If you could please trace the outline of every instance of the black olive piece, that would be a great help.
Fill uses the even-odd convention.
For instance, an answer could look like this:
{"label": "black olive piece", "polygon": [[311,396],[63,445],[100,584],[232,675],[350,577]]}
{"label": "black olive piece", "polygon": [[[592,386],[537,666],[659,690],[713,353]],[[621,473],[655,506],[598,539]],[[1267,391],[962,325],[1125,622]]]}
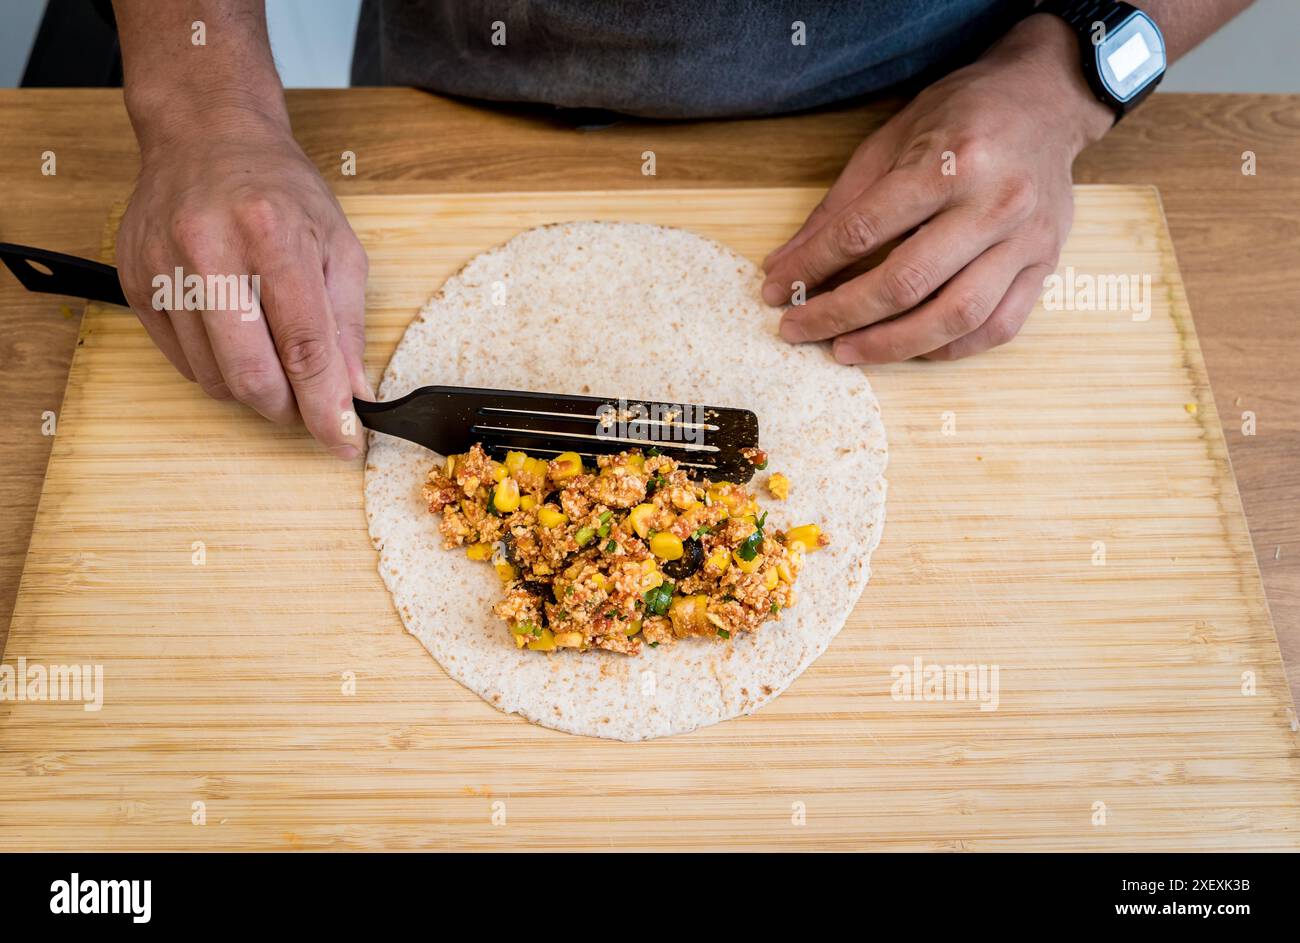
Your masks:
{"label": "black olive piece", "polygon": [[551,593],[551,587],[543,582],[532,580],[525,580],[520,583],[520,588],[544,601],[550,597]]}
{"label": "black olive piece", "polygon": [[546,607],[547,600],[551,597],[551,587],[542,582],[530,580],[523,580],[519,587],[537,598],[541,615],[541,623],[544,627],[549,624]]}
{"label": "black olive piece", "polygon": [[702,565],[704,561],[704,554],[700,540],[692,537],[683,542],[683,555],[675,560],[665,562],[660,568],[666,576],[678,581],[682,580],[694,574]]}

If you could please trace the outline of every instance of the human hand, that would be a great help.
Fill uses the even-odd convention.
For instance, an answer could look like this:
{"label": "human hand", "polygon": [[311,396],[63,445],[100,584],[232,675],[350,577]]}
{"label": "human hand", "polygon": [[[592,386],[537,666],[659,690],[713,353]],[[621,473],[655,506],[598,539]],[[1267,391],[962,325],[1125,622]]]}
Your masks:
{"label": "human hand", "polygon": [[[125,295],[153,340],[179,372],[217,399],[236,399],[276,422],[292,422],[300,415],[313,436],[339,458],[354,458],[363,446],[362,429],[351,419],[352,395],[373,398],[362,365],[367,257],[332,193],[293,138],[285,115],[224,101],[159,128],[137,128],[142,150],[142,172],[118,233],[117,262]],[[260,277],[260,300],[251,311],[213,310],[208,298],[204,310],[160,310],[155,301],[157,275],[171,277],[178,266],[185,275]]]}
{"label": "human hand", "polygon": [[1081,74],[1076,39],[1062,20],[1038,14],[1023,21],[981,59],[930,86],[857,149],[842,174],[794,237],[765,260],[764,300],[773,305],[788,302],[800,282],[810,291],[899,238],[901,242],[874,268],[787,309],[781,323],[781,336],[792,343],[832,339],[835,359],[846,364],[893,362],[919,356],[940,359],[963,357],[1009,341],[1021,328],[1055,265],[1072,221],[1071,167],[1076,154],[1111,128],[1114,114],[1092,96]]}

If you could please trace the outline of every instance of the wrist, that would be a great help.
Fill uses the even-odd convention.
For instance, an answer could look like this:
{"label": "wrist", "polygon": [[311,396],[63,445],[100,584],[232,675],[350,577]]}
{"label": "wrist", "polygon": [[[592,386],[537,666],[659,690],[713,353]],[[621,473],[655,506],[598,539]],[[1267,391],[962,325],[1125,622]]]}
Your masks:
{"label": "wrist", "polygon": [[1102,138],[1115,124],[1115,112],[1094,95],[1084,75],[1078,37],[1065,21],[1051,14],[1034,14],[1018,22],[983,58],[994,62],[1013,63],[1027,71],[1027,80],[1051,98],[1069,124],[1075,153]]}
{"label": "wrist", "polygon": [[281,89],[277,81],[272,87],[259,89],[246,85],[210,85],[202,89],[185,89],[180,92],[174,87],[157,92],[152,89],[128,91],[125,96],[127,109],[144,160],[148,162],[153,155],[189,145],[210,146],[212,142],[229,134],[249,135],[282,134],[291,138],[292,132]]}
{"label": "wrist", "polygon": [[282,87],[263,34],[255,30],[247,34],[233,33],[219,46],[191,47],[187,31],[177,40],[174,28],[161,37],[154,37],[158,55],[144,55],[144,27],[138,24],[133,32],[123,35],[124,101],[144,157],[153,149],[202,142],[220,134],[227,127],[278,126],[291,133]]}

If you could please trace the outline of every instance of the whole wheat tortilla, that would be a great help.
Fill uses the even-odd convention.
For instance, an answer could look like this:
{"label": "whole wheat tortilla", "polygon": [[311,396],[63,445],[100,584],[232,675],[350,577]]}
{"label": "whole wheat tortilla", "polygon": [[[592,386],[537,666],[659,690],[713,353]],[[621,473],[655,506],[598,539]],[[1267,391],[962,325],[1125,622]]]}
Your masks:
{"label": "whole wheat tortilla", "polygon": [[467,558],[463,549],[443,550],[437,519],[421,501],[421,486],[437,457],[416,445],[372,433],[365,476],[365,502],[371,536],[380,554],[380,571],[406,626],[453,678],[500,709],[569,733],[632,741],[675,734],[752,712],[783,691],[833,640],[868,582],[870,556],[882,535],[887,447],[878,404],[862,372],[835,364],[822,345],[789,346],[776,335],[779,313],[759,300],[760,276],[753,264],[721,245],[688,231],[640,224],[584,222],[534,228],[475,258],[449,280],[409,327],[384,373],[379,399],[394,399],[421,385],[441,384],[578,393],[753,408],[770,466],[755,477],[758,486],[773,469],[785,472],[793,484],[788,502],[765,500],[775,529],[816,521],[833,542],[807,558],[797,584],[798,602],[779,619],[728,643],[691,637],[632,657],[601,651],[561,650],[549,655],[516,648],[503,623],[490,612],[503,589],[493,568]]}

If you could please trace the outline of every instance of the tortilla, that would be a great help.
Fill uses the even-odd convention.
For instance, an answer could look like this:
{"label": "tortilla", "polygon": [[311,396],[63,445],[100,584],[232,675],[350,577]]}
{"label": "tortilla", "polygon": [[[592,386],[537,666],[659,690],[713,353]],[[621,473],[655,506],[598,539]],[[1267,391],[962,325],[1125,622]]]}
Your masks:
{"label": "tortilla", "polygon": [[436,383],[740,406],[755,410],[770,469],[785,473],[793,484],[788,501],[768,503],[776,526],[818,523],[832,544],[808,557],[798,582],[799,600],[778,620],[728,643],[693,637],[633,656],[597,651],[564,650],[546,654],[517,648],[492,609],[503,588],[493,569],[443,547],[438,522],[421,500],[421,487],[437,456],[411,443],[372,432],[365,476],[365,502],[370,534],[380,554],[380,571],[405,625],[453,678],[500,709],[568,733],[633,741],[676,734],[753,712],[780,693],[822,653],[843,625],[869,579],[869,561],[883,530],[887,448],[879,406],[862,371],[835,364],[823,345],[789,346],[776,335],[780,312],[760,301],[761,275],[749,261],[711,240],[683,230],[629,223],[580,222],[533,228],[472,260],[445,284],[408,328],[384,374],[378,398],[390,400],[421,386]]}

